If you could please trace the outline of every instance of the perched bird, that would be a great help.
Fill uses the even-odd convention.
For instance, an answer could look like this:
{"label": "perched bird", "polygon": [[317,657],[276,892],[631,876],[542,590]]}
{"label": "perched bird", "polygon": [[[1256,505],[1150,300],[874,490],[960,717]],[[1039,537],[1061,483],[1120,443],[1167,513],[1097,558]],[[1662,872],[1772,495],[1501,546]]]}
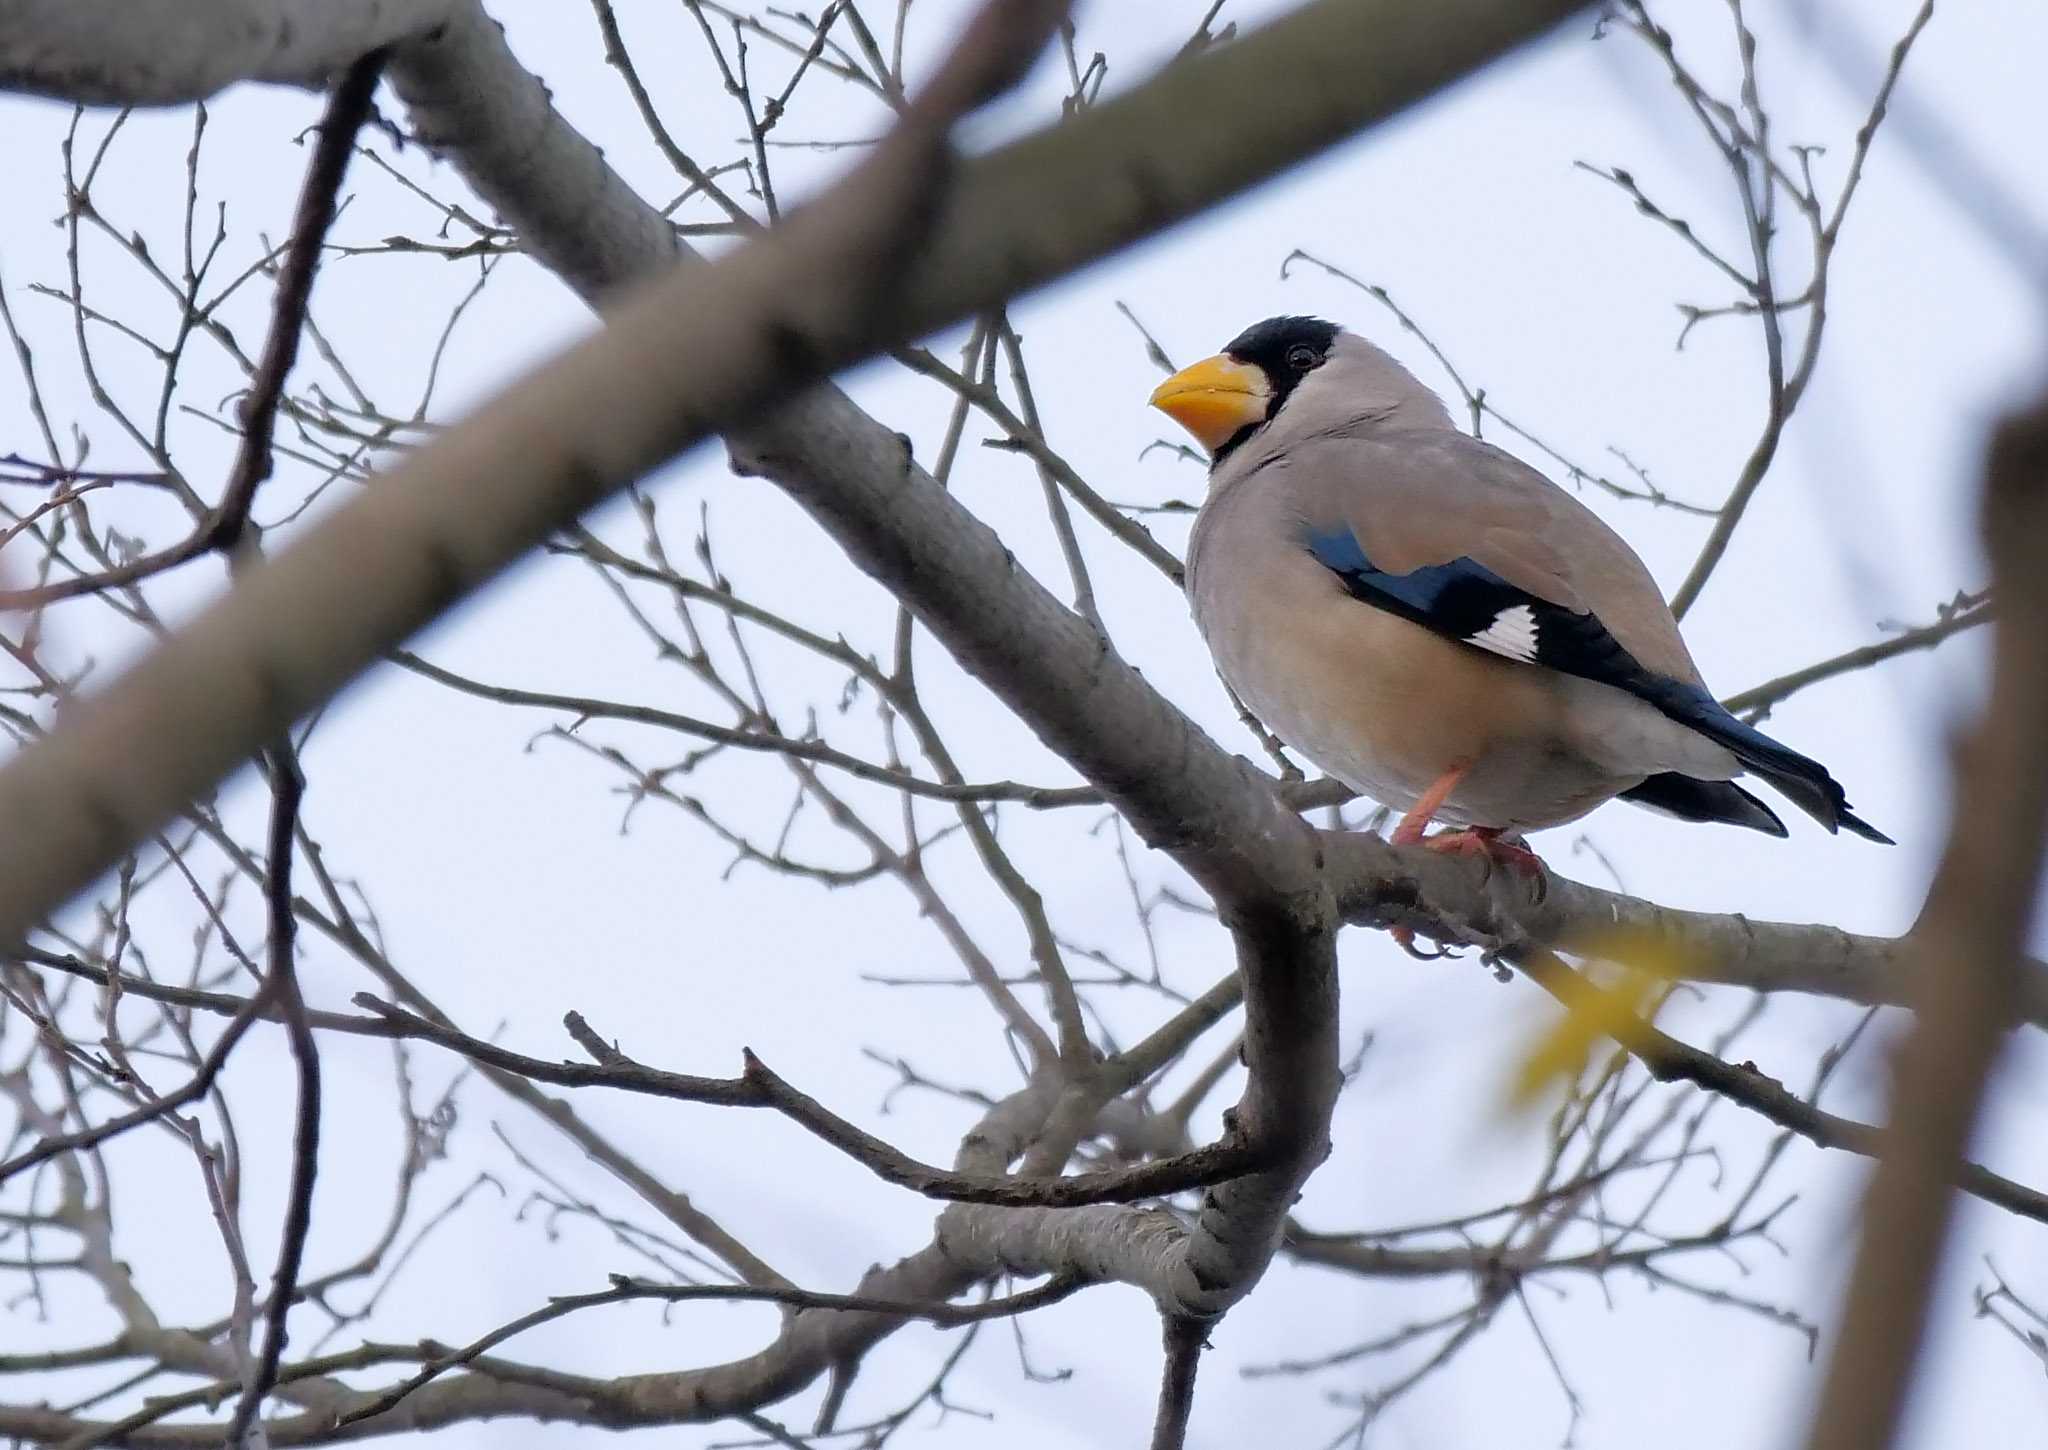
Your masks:
{"label": "perched bird", "polygon": [[1574,820],[1615,796],[1691,821],[1725,822],[1783,836],[1786,828],[1766,803],[1732,782],[1745,771],[1760,777],[1827,828],[1891,843],[1849,810],[1842,788],[1822,766],[1736,719],[1707,690],[1652,575],[1626,542],[1570,494],[1512,455],[1457,430],[1439,398],[1382,350],[1324,320],[1286,316],[1265,321],[1160,385],[1150,398],[1211,453],[1210,488],[1191,535],[1186,584],[1194,615],[1225,681],[1276,734],[1353,788],[1404,813],[1392,839],[1413,844],[1434,819],[1464,828],[1429,837],[1429,847],[1541,869],[1520,836]]}

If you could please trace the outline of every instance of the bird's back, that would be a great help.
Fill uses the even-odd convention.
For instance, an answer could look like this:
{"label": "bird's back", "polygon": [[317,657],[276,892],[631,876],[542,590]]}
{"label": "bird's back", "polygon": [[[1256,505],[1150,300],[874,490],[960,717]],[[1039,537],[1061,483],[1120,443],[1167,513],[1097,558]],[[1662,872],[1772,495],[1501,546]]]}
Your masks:
{"label": "bird's back", "polygon": [[1225,496],[1243,491],[1253,517],[1263,511],[1257,495],[1270,491],[1272,527],[1348,528],[1376,567],[1398,574],[1468,556],[1537,598],[1599,618],[1641,665],[1662,675],[1697,684],[1698,672],[1654,577],[1626,541],[1573,495],[1509,453],[1450,428],[1388,429],[1364,426],[1333,429],[1295,440],[1258,470],[1218,490]]}

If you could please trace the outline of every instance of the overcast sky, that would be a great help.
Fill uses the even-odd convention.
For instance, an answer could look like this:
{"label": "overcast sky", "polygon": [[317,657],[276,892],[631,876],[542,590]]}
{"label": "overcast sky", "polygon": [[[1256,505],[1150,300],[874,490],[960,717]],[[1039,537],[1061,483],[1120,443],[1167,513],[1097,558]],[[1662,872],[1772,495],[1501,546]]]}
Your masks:
{"label": "overcast sky", "polygon": [[[1048,434],[1087,479],[1125,503],[1196,498],[1201,469],[1147,445],[1173,429],[1143,403],[1156,378],[1120,300],[1184,363],[1269,314],[1312,311],[1363,330],[1448,393],[1428,352],[1355,287],[1285,258],[1297,247],[1389,290],[1475,386],[1562,453],[1612,470],[1620,448],[1678,499],[1718,502],[1761,423],[1761,346],[1747,320],[1704,325],[1678,351],[1679,303],[1728,300],[1700,258],[1574,162],[1621,166],[1716,244],[1738,248],[1733,188],[1644,45],[1581,26],[1242,200],[1016,305]],[[684,813],[647,806],[623,835],[617,772],[555,741],[528,746],[548,718],[479,705],[387,667],[327,712],[309,752],[308,824],[374,901],[395,958],[468,1028],[555,1057],[570,1007],[642,1058],[683,1071],[732,1072],[743,1043],[824,1102],[927,1159],[947,1160],[969,1118],[962,1105],[914,1095],[881,1105],[895,1077],[860,1050],[899,1054],[935,1079],[1003,1093],[1015,1083],[991,1015],[964,991],[871,986],[862,975],[953,976],[945,945],[889,883],[837,893],[745,868]],[[1836,259],[1826,359],[1778,464],[1685,630],[1709,683],[1725,694],[1916,622],[1985,576],[1970,513],[1985,422],[2042,376],[2044,300],[1929,167],[1941,144],[1961,147],[2048,236],[2038,59],[2048,48],[2048,9],[2012,2],[1944,7],[1908,63],[1901,105],[1946,129],[1881,137]],[[1770,731],[1829,764],[1862,814],[1901,842],[1889,851],[1792,821],[1790,840],[1682,825],[1617,805],[1535,842],[1559,871],[1667,903],[1895,934],[1912,920],[1946,824],[1946,738],[1981,678],[1981,641],[1965,640],[1806,692],[1773,714]],[[1534,1171],[1536,1125],[1500,1116],[1500,1084],[1548,1004],[1470,962],[1410,963],[1382,937],[1353,931],[1343,943],[1346,1049],[1374,1034],[1301,1217],[1332,1230],[1430,1220],[1511,1198]],[[1791,1445],[1819,1373],[1796,1332],[1621,1278],[1536,1286],[1529,1300],[1586,1408],[1576,1442],[1590,1449]],[[932,1212],[780,1125],[707,1109],[581,1098],[585,1112],[805,1286],[832,1291],[925,1241]],[[483,1084],[466,1086],[455,1152],[424,1193],[430,1207],[488,1168],[509,1191],[476,1199],[387,1300],[371,1335],[457,1341],[635,1262],[592,1225],[517,1213],[531,1183],[489,1128],[614,1212],[642,1217],[634,1200]],[[1194,1444],[1320,1445],[1345,1419],[1323,1396],[1384,1384],[1402,1362],[1307,1379],[1240,1377],[1244,1365],[1326,1353],[1454,1306],[1469,1285],[1348,1280],[1282,1266],[1219,1328],[1199,1393]],[[1028,1321],[1033,1364],[1075,1371],[1063,1384],[1023,1383],[1007,1328],[986,1331],[949,1393],[978,1411],[907,1431],[904,1445],[1090,1447],[1139,1441],[1156,1391],[1156,1317],[1137,1292],[1106,1287]],[[532,561],[428,634],[423,654],[494,682],[699,709],[585,568]],[[706,508],[720,566],[743,591],[877,651],[888,643],[888,602],[773,488],[731,476],[714,447],[665,470],[652,490],[678,558]],[[1984,1254],[2048,1302],[2042,1236],[1967,1200],[1909,1441],[1925,1448],[2037,1441],[2048,1403],[2037,1360],[1970,1312]],[[26,289],[64,279],[59,106],[0,97],[0,284],[30,331],[47,387],[94,434],[97,466],[127,460],[78,382],[66,309]],[[1885,53],[1911,4],[1755,5],[1775,136],[1828,145],[1815,170],[1835,186]],[[1570,1413],[1530,1326],[1508,1311],[1480,1342],[1382,1418],[1372,1444],[1448,1450],[1555,1444]],[[334,346],[395,411],[410,409],[441,323],[473,267],[384,255],[330,265],[314,308]],[[242,88],[212,104],[203,185],[228,203],[232,256],[285,232],[317,97]],[[496,5],[514,47],[566,113],[650,199],[675,192],[582,8]],[[1220,739],[1250,753],[1177,593],[1082,521],[1104,611],[1124,655]],[[347,1257],[380,1213],[395,1133],[385,1050],[334,1042],[328,1122],[337,1165],[319,1183],[313,1267]],[[433,413],[446,420],[593,323],[551,275],[512,259],[454,334]],[[174,1181],[154,1222],[132,1213],[123,1249],[168,1322],[223,1313],[226,1278],[188,1164],[166,1143],[131,1137],[113,1155],[131,1181]],[[694,1365],[744,1352],[773,1331],[765,1310],[624,1311],[537,1331],[509,1352],[597,1373]],[[1739,1288],[1826,1321],[1843,1270],[1858,1164],[1795,1145],[1774,1182],[1801,1197]],[[1011,814],[1003,829],[1070,941],[1138,952],[1124,884],[1087,818]],[[620,4],[663,113],[707,156],[728,154],[737,124],[681,8]],[[189,113],[130,119],[95,192],[163,256],[175,245]],[[970,776],[1066,783],[1073,777],[927,645],[919,660]],[[955,489],[1052,588],[1065,577],[1027,461],[970,445]],[[1108,55],[1110,90],[1136,82],[1184,41],[1207,0],[1082,6],[1080,48]],[[2014,1054],[1981,1153],[2002,1172],[2048,1182],[2037,1102],[2048,1060],[2031,1042]],[[1778,1002],[1739,1053],[1795,1086],[1856,1018],[1841,1004]],[[723,759],[689,783],[709,806],[772,835],[789,798],[775,761]],[[948,398],[891,364],[849,378],[855,397],[934,456]],[[1698,549],[1703,521],[1587,492],[1672,589]],[[358,165],[339,241],[428,234],[432,215],[380,173]],[[284,1139],[280,1038],[249,1040],[230,1071],[250,1144]],[[888,1408],[936,1365],[942,1336],[910,1329],[872,1356],[855,1407]],[[794,141],[872,135],[882,118],[843,86],[804,87],[781,132]],[[938,868],[1006,967],[1023,968],[1018,934],[968,860],[940,855]],[[75,1290],[40,1324],[24,1306],[0,1315],[0,1346],[84,1343],[102,1322]],[[1229,968],[1222,934],[1190,919],[1166,923],[1170,979],[1197,991]],[[1055,117],[1065,72],[1052,64],[971,132],[979,146]],[[103,247],[88,254],[95,305],[162,325],[163,302]],[[51,650],[112,665],[139,647],[92,607],[63,613]],[[1881,1115],[1881,1057],[1866,1043],[1830,1090],[1835,1112]],[[791,719],[832,705],[839,681],[780,656],[773,689]],[[1721,7],[1696,7],[1679,41],[1724,86],[1734,65]],[[448,1446],[550,1446],[600,1433],[497,1424],[448,1432]],[[12,365],[0,368],[0,451],[39,452]],[[314,941],[305,976],[326,1004],[371,984]],[[1726,1109],[1711,1120],[1736,1180],[1770,1139]],[[846,151],[779,151],[785,195],[838,172]],[[935,53],[965,0],[924,0],[913,10],[913,54]],[[1701,1041],[1742,1005],[1723,995],[1676,1008],[1679,1029]],[[251,1182],[249,1216],[266,1266],[281,1183]],[[178,430],[187,473],[226,451],[196,418]],[[115,392],[149,395],[147,360],[110,351]],[[1105,1001],[1124,1039],[1160,1016],[1155,1002]],[[202,354],[189,392],[210,404],[236,377]],[[165,590],[181,611],[221,586],[198,572]],[[675,1445],[731,1441],[728,1426],[649,1433]],[[847,859],[822,823],[806,819],[794,841]],[[1285,6],[1230,0],[1222,17],[1246,25]],[[681,748],[602,731],[658,762]],[[615,506],[602,531],[630,545],[637,524]],[[453,196],[452,169],[398,161]],[[423,1052],[415,1071],[437,1087],[454,1065]],[[264,797],[245,779],[230,799],[255,821]],[[1714,1213],[1705,1169],[1680,1184]],[[1185,518],[1154,522],[1179,550]],[[237,321],[260,333],[261,297]]]}

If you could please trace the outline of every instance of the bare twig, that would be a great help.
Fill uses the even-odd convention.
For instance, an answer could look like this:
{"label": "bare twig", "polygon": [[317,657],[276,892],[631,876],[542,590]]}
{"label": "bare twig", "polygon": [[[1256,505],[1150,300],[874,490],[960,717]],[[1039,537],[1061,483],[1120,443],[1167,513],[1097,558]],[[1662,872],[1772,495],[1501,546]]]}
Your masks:
{"label": "bare twig", "polygon": [[1242,1140],[1220,1142],[1170,1159],[1060,1178],[999,1178],[953,1172],[922,1164],[799,1092],[747,1051],[741,1076],[729,1079],[693,1077],[643,1066],[608,1044],[574,1013],[567,1018],[570,1032],[596,1060],[591,1066],[547,1061],[502,1049],[363,993],[356,996],[356,1004],[389,1020],[395,1032],[433,1043],[500,1070],[563,1086],[598,1086],[678,1100],[724,1106],[770,1108],[791,1119],[887,1181],[942,1200],[1012,1206],[1063,1207],[1139,1200],[1228,1181],[1265,1168],[1274,1158],[1275,1146]]}
{"label": "bare twig", "polygon": [[[1734,1065],[1659,1031],[1617,1002],[1612,1010],[1616,1020],[1628,1023],[1626,1047],[1659,1081],[1687,1081],[1722,1096],[1823,1147],[1836,1148],[1868,1156],[1882,1156],[1884,1130],[1820,1110],[1751,1065]],[[2023,1217],[2048,1222],[2048,1195],[1960,1159],[1942,1180]],[[1518,969],[1565,1002],[1601,995],[1607,990],[1594,985],[1553,954],[1538,950],[1509,953]]]}
{"label": "bare twig", "polygon": [[0,609],[33,607],[128,586],[211,552],[231,552],[243,537],[257,490],[273,470],[270,437],[286,383],[296,357],[324,241],[336,211],[339,188],[385,62],[385,51],[376,51],[351,65],[336,89],[318,129],[318,140],[301,190],[292,233],[277,286],[265,348],[240,411],[245,436],[257,442],[241,449],[219,500],[189,536],[172,546],[102,571],[21,590],[0,590]]}
{"label": "bare twig", "polygon": [[834,1295],[797,1290],[743,1286],[659,1285],[615,1275],[613,1289],[582,1295],[560,1297],[457,1350],[433,1356],[417,1374],[347,1413],[338,1423],[346,1425],[387,1412],[437,1376],[472,1362],[494,1346],[541,1324],[587,1308],[645,1299],[675,1303],[710,1300],[771,1302],[793,1307],[871,1313],[918,1319],[942,1326],[964,1325],[1023,1313],[1059,1302],[1086,1285],[1080,1278],[1055,1279],[1035,1289],[970,1305],[907,1303],[859,1295]]}
{"label": "bare twig", "polygon": [[269,969],[265,989],[283,1015],[298,1078],[291,1175],[279,1249],[268,1299],[267,1326],[262,1349],[230,1423],[225,1443],[239,1447],[277,1378],[287,1338],[287,1317],[295,1299],[311,1216],[311,1199],[318,1171],[321,1098],[320,1056],[296,974],[296,924],[291,891],[291,866],[304,782],[295,753],[287,741],[268,754],[273,798],[268,855],[270,875],[266,890],[269,926]]}
{"label": "bare twig", "polygon": [[0,1185],[24,1171],[62,1155],[86,1150],[178,1110],[208,1093],[240,1038],[272,1000],[262,991],[249,999],[224,1027],[221,1034],[189,1079],[169,1093],[155,1096],[131,1111],[67,1133],[47,1135],[31,1147],[0,1164]]}
{"label": "bare twig", "polygon": [[1996,606],[1987,594],[1963,594],[1942,608],[1936,621],[1899,632],[1875,643],[1858,647],[1729,696],[1722,702],[1727,709],[1753,722],[1767,716],[1773,707],[1806,687],[1864,669],[1906,653],[1929,649],[1955,635],[1993,620]]}

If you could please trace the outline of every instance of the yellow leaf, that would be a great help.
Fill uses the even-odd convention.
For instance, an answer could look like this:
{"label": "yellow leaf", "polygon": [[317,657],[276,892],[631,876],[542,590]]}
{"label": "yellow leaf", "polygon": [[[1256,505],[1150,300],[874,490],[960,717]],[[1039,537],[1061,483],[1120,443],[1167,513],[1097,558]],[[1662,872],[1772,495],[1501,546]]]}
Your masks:
{"label": "yellow leaf", "polygon": [[1675,981],[1684,976],[1684,960],[1667,940],[1643,933],[1617,930],[1575,945],[1588,956],[1612,963],[1620,970],[1614,985],[1602,985],[1555,959],[1527,964],[1523,970],[1556,996],[1565,1010],[1536,1036],[1517,1063],[1506,1094],[1511,1108],[1526,1111],[1555,1083],[1574,1081],[1585,1071],[1603,1042],[1613,1042],[1627,1049],[1642,1045],[1644,1024],[1653,1021]]}

